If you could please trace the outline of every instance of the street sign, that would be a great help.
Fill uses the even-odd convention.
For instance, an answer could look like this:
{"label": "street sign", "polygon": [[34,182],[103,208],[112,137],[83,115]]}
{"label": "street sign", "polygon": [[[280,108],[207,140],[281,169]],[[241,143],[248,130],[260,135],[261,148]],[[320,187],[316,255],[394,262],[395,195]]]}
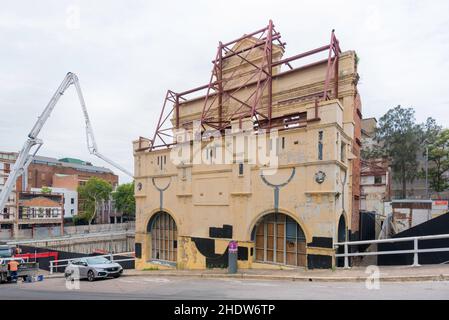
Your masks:
{"label": "street sign", "polygon": [[236,241],[230,241],[229,244],[229,252],[234,252],[234,253],[238,251],[238,242]]}

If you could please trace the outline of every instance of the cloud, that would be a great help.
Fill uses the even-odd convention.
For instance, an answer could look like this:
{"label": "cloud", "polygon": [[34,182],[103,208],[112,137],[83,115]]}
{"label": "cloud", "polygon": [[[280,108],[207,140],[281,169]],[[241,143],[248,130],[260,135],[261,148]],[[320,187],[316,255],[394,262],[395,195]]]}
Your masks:
{"label": "cloud", "polygon": [[[277,1],[275,5],[273,1],[168,1],[160,2],[138,1],[29,1],[3,3],[0,18],[2,49],[0,53],[0,150],[19,150],[36,119],[68,71],[76,72],[79,77],[100,150],[107,156],[131,170],[133,166],[131,141],[140,136],[150,136],[153,132],[166,89],[181,91],[206,83],[210,75],[212,60],[219,40],[226,41],[263,27],[271,17],[287,44],[286,56],[328,43],[331,28],[335,28],[343,49],[355,49],[360,57],[361,91],[364,117],[379,117],[389,108],[398,104],[415,107],[418,120],[431,116],[446,127],[449,122],[448,104],[449,83],[446,79],[449,63],[445,56],[449,45],[448,19],[449,5],[448,1],[371,1],[368,6],[359,1]],[[83,117],[74,91],[72,87],[62,98],[41,134],[45,143],[39,154],[58,157],[72,156],[91,161],[97,165],[109,166],[88,153],[85,143]],[[130,180],[115,169],[122,181]]]}

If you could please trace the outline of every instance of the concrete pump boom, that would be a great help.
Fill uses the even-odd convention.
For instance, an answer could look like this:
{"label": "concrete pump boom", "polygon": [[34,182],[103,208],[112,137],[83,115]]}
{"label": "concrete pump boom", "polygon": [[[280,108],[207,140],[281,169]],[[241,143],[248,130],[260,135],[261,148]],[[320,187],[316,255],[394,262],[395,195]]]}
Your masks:
{"label": "concrete pump boom", "polygon": [[[93,154],[116,168],[131,177],[133,177],[133,174],[98,152],[98,150],[96,142],[81,89],[78,78],[74,73],[68,72],[61,84],[34,125],[28,136],[28,138],[18,155],[17,159],[0,194],[0,212],[3,212],[3,209],[18,177],[24,173],[44,142],[37,137],[60,98],[64,93],[67,88],[71,85],[75,86],[84,116],[86,129],[86,136],[87,146],[90,154]],[[34,146],[35,147],[33,152],[31,152]]]}

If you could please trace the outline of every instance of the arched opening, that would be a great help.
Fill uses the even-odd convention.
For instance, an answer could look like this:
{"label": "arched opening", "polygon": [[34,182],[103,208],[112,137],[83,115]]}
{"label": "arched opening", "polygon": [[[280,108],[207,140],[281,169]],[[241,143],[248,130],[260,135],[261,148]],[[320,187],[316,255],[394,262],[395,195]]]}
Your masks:
{"label": "arched opening", "polygon": [[252,240],[255,241],[255,260],[259,262],[274,263],[296,266],[306,266],[306,241],[304,232],[298,223],[287,215],[279,213],[272,213],[264,216],[256,223],[252,233]]}
{"label": "arched opening", "polygon": [[[337,241],[340,242],[345,242],[347,238],[347,234],[346,221],[344,214],[343,213],[340,217],[338,225],[337,237]],[[338,258],[337,259],[337,266],[339,267],[343,267],[344,265],[344,258],[340,257]],[[344,246],[339,246],[337,252],[338,254],[344,253]]]}
{"label": "arched opening", "polygon": [[347,235],[346,228],[346,221],[344,216],[343,213],[340,217],[338,227],[338,242],[345,242],[346,240],[346,233]]}
{"label": "arched opening", "polygon": [[158,260],[176,262],[177,256],[177,228],[176,224],[174,220],[168,213],[164,212],[159,212],[152,217],[149,222],[147,228],[147,232],[151,234],[151,259]]}

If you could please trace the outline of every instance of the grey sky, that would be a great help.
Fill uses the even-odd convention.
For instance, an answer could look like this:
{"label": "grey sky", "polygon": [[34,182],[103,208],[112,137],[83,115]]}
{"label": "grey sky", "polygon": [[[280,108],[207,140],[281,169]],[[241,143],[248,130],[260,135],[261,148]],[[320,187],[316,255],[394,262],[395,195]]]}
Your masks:
{"label": "grey sky", "polygon": [[[271,17],[287,44],[286,57],[328,43],[331,29],[335,28],[343,50],[355,49],[360,57],[360,85],[364,117],[380,117],[386,110],[399,104],[414,107],[419,122],[432,115],[443,126],[449,125],[449,58],[449,1],[194,1],[74,1],[3,1],[0,13],[0,150],[19,151],[34,122],[68,71],[74,72],[79,76],[100,151],[132,171],[133,165],[131,141],[140,136],[150,136],[153,132],[166,89],[180,91],[207,83],[210,75],[212,60],[219,40],[228,41],[265,26]],[[97,165],[108,166],[100,160],[89,155],[85,143],[83,119],[74,89],[70,88],[61,100],[40,136],[45,143],[39,155],[59,157],[75,157],[91,161]],[[80,14],[79,27],[73,18],[78,9]],[[123,183],[130,180],[115,169]]]}

